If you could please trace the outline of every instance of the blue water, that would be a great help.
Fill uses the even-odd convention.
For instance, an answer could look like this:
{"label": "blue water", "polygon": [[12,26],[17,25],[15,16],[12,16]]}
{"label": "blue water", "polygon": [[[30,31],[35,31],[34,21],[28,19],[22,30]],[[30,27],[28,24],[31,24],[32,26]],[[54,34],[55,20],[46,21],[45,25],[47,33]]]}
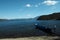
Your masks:
{"label": "blue water", "polygon": [[42,25],[46,27],[54,28],[55,24],[56,26],[56,32],[54,33],[59,34],[60,34],[60,30],[59,32],[60,28],[60,21],[55,21],[51,20],[47,21],[43,21],[31,20],[12,20],[8,21],[4,21],[0,22],[0,34],[7,34],[5,35],[9,34],[7,35],[12,34],[21,34],[19,35],[24,34],[31,34],[38,35],[43,34],[41,35],[45,34],[47,34],[43,32],[39,30],[37,30],[35,28],[35,24],[37,23],[42,26]]}

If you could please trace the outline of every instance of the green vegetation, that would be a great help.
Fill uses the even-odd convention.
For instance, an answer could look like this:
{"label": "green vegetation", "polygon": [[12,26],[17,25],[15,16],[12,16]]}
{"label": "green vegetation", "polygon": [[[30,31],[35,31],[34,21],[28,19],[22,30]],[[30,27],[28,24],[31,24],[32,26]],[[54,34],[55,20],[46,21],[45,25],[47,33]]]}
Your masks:
{"label": "green vegetation", "polygon": [[43,15],[41,16],[36,20],[60,20],[60,12],[51,14],[47,15]]}

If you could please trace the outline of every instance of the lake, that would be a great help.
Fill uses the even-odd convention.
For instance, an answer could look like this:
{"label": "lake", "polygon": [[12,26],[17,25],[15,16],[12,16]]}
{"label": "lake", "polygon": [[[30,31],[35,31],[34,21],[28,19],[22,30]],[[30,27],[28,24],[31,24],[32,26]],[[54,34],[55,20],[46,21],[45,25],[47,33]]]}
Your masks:
{"label": "lake", "polygon": [[46,21],[45,19],[45,21],[41,20],[40,21],[34,20],[8,20],[10,21],[6,21],[0,22],[0,38],[2,36],[6,37],[4,36],[9,36],[7,37],[12,36],[16,36],[14,37],[23,36],[40,36],[44,35],[42,36],[48,35],[40,30],[35,29],[35,24],[37,23],[42,26],[42,25],[46,27],[54,28],[55,25],[56,27],[55,33],[60,35],[60,30],[59,32],[60,28],[60,21],[56,20],[58,21],[54,20],[50,20]]}

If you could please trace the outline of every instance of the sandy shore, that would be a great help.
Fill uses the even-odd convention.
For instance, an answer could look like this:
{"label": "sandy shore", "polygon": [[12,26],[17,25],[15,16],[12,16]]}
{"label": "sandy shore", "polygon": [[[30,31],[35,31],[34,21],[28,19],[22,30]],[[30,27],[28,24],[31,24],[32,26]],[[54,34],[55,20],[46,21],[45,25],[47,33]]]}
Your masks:
{"label": "sandy shore", "polygon": [[38,37],[30,37],[18,38],[8,38],[0,39],[1,40],[60,40],[59,37],[60,39],[60,37],[54,36],[55,37],[49,36],[40,36]]}

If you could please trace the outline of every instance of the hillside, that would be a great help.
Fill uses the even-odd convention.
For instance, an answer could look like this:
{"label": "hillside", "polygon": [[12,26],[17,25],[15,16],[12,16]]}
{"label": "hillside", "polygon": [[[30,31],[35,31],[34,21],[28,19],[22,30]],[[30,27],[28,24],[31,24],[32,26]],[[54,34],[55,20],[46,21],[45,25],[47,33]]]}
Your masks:
{"label": "hillside", "polygon": [[48,15],[44,15],[40,16],[37,20],[60,20],[60,12],[56,12],[58,13],[53,13]]}
{"label": "hillside", "polygon": [[0,19],[0,21],[7,21],[7,19]]}

